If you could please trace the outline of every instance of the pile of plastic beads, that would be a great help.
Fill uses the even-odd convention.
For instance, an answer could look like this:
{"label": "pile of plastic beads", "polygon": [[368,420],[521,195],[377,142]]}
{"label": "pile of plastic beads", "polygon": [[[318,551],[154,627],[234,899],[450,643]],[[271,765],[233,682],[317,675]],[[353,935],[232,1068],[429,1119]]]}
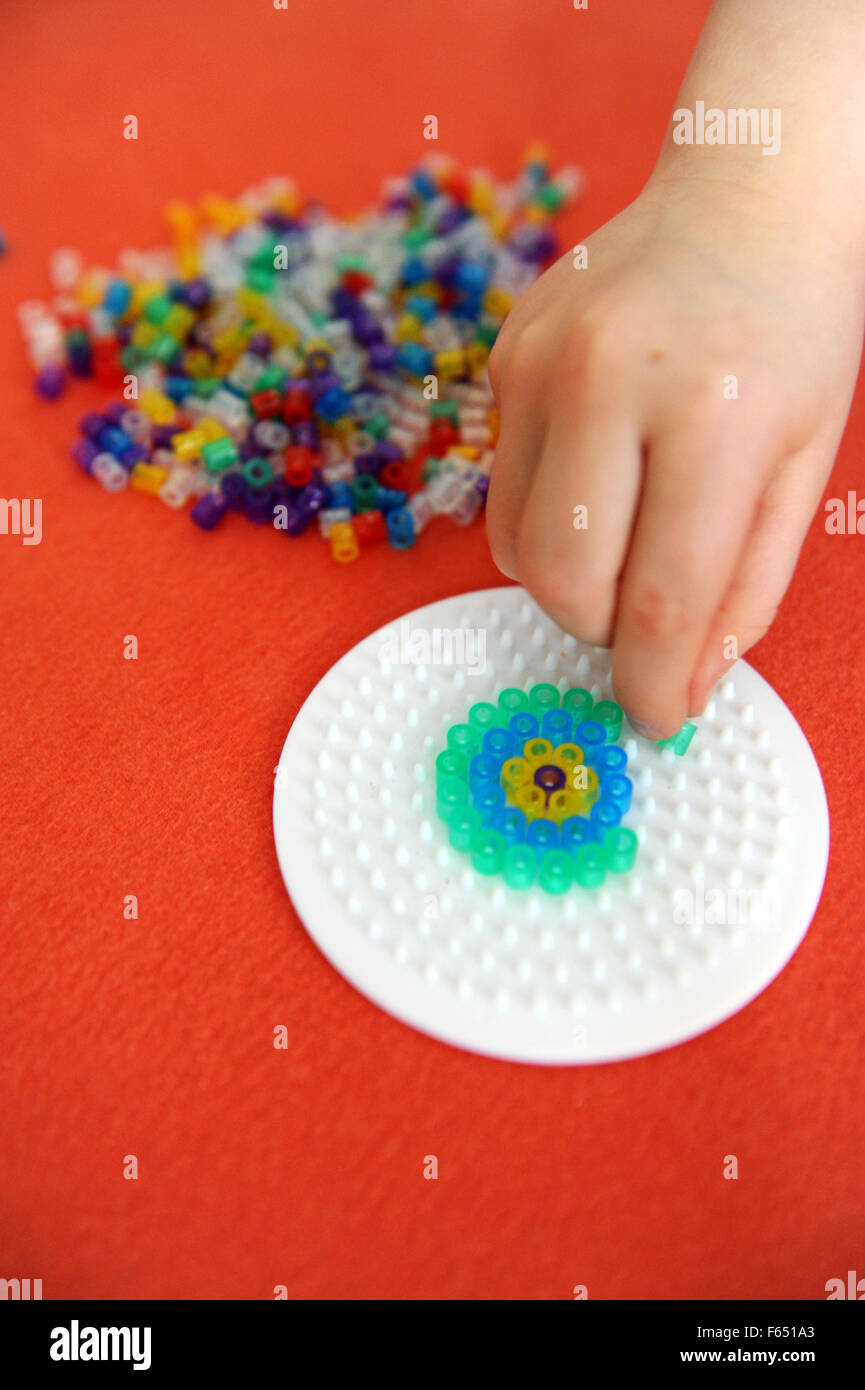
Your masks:
{"label": "pile of plastic beads", "polygon": [[57,251],[52,262],[53,302],[21,304],[19,318],[40,396],[56,398],[70,377],[89,377],[120,392],[122,399],[83,417],[72,457],[109,492],[133,488],[178,509],[191,502],[190,519],[210,531],[231,511],[297,536],[315,522],[337,561],[352,561],[366,543],[382,539],[407,549],[435,516],[446,515],[460,526],[470,524],[484,504],[499,422],[485,372],[489,351],[512,304],[557,250],[551,220],[580,184],[575,169],[552,175],[545,154],[534,149],[513,184],[499,184],[486,171],[464,171],[438,158],[384,185],[380,207],[355,219],[332,218],[319,203],[303,201],[289,180],[272,179],[231,201],[209,196],[197,207],[176,202],[166,209],[173,245],[160,251],[121,253],[116,271],[84,270],[77,252]]}
{"label": "pile of plastic beads", "polygon": [[436,800],[438,816],[446,823],[451,846],[470,855],[474,870],[486,876],[501,873],[511,888],[527,888],[536,882],[547,893],[562,894],[574,884],[587,889],[601,886],[608,872],[619,874],[633,868],[638,844],[634,831],[619,824],[631,805],[633,784],[626,774],[628,755],[619,742],[624,711],[613,700],[594,701],[590,691],[572,687],[561,696],[555,685],[539,684],[526,691],[514,687],[501,691],[495,704],[480,701],[470,708],[467,722],[454,725],[448,731],[447,746],[436,758]]}

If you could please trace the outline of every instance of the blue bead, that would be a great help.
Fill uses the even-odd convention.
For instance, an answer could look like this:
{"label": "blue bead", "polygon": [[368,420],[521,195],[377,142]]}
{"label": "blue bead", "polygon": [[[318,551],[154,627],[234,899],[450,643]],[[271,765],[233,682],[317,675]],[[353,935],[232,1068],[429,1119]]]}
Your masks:
{"label": "blue bead", "polygon": [[131,286],[122,280],[113,280],[108,284],[103,297],[103,307],[113,316],[118,317],[125,313],[129,306],[131,299]]}
{"label": "blue bead", "polygon": [[505,794],[503,788],[497,784],[488,783],[483,787],[473,789],[472,796],[473,805],[480,815],[483,827],[491,826],[494,817],[505,804]]}
{"label": "blue bead", "polygon": [[326,495],[326,506],[330,509],[340,509],[347,508],[354,512],[354,501],[353,494],[350,484],[343,480],[327,484]]}
{"label": "blue bead", "polygon": [[606,743],[606,732],[603,726],[596,721],[587,720],[581,722],[577,727],[574,734],[574,740],[583,750],[585,763],[591,765],[595,756]]}
{"label": "blue bead", "polygon": [[386,515],[386,523],[389,543],[395,548],[402,549],[411,547],[415,542],[414,523],[411,513],[403,508],[396,508],[389,511]]}
{"label": "blue bead", "polygon": [[454,277],[454,282],[457,288],[475,296],[483,293],[489,281],[489,272],[481,265],[475,262],[463,261],[457,266]]}
{"label": "blue bead", "polygon": [[120,428],[113,425],[108,425],[100,433],[97,441],[101,451],[110,453],[121,459],[132,449],[132,442],[127,434]]}
{"label": "blue bead", "polygon": [[591,842],[594,838],[592,826],[587,818],[580,816],[576,816],[566,819],[561,827],[561,845],[563,849],[572,850],[587,842]]}
{"label": "blue bead", "polygon": [[509,759],[518,755],[520,748],[514,736],[507,730],[500,728],[490,728],[484,734],[482,744],[485,753],[496,760],[500,765]]}
{"label": "blue bead", "polygon": [[520,753],[525,742],[537,736],[539,731],[539,722],[535,716],[526,712],[522,712],[512,716],[509,722],[509,729],[518,742]]}
{"label": "blue bead", "polygon": [[431,175],[425,169],[418,169],[411,175],[411,187],[414,193],[424,199],[432,199],[436,197],[439,190]]}
{"label": "blue bead", "polygon": [[612,773],[604,776],[601,781],[602,798],[611,802],[619,808],[623,816],[631,806],[633,790],[633,784],[629,778],[619,773]]}
{"label": "blue bead", "polygon": [[420,258],[415,256],[407,259],[403,266],[400,279],[403,285],[408,286],[421,283],[430,278],[430,270]]}
{"label": "blue bead", "polygon": [[404,304],[404,310],[424,322],[429,322],[437,316],[438,310],[436,303],[427,295],[420,294],[408,296]]}
{"label": "blue bead", "polygon": [[534,848],[540,855],[551,849],[559,848],[560,842],[560,833],[559,828],[554,822],[541,818],[537,818],[528,825],[525,838],[526,843]]}
{"label": "blue bead", "polygon": [[599,750],[595,758],[594,766],[600,778],[606,774],[619,773],[624,771],[628,761],[626,752],[619,744],[609,744]]}
{"label": "blue bead", "polygon": [[432,372],[434,364],[433,353],[418,343],[412,342],[405,342],[400,345],[396,355],[398,364],[414,375],[423,376]]}
{"label": "blue bead", "polygon": [[554,748],[560,744],[571,742],[573,729],[573,720],[571,715],[566,711],[559,709],[550,709],[544,713],[541,726],[541,736],[553,744]]}
{"label": "blue bead", "polygon": [[490,785],[499,785],[501,772],[500,764],[495,759],[483,754],[472,757],[469,766],[469,785],[472,790],[481,790]]}
{"label": "blue bead", "polygon": [[623,812],[621,808],[604,796],[592,807],[589,818],[596,838],[602,842],[609,830],[617,827],[622,818]]}
{"label": "blue bead", "polygon": [[383,514],[396,508],[402,508],[407,500],[408,494],[400,490],[380,487],[377,496],[378,508]]}
{"label": "blue bead", "polygon": [[521,842],[525,839],[526,829],[527,824],[525,815],[518,807],[504,806],[496,812],[492,822],[492,828],[502,835],[508,845]]}

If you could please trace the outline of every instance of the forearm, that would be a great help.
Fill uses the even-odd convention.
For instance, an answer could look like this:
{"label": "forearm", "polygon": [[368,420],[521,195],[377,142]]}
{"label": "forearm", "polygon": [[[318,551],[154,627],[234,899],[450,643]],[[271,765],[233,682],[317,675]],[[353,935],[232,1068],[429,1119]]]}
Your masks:
{"label": "forearm", "polygon": [[[687,117],[674,114],[651,183],[683,178],[718,182],[720,198],[727,183],[779,203],[788,217],[800,219],[803,238],[816,222],[854,261],[865,262],[865,2],[857,0],[716,0],[708,17],[677,100],[676,113],[694,113],[690,143]],[[753,123],[727,113],[752,110],[764,113],[756,142]],[[712,115],[712,110],[725,113],[723,121]]]}

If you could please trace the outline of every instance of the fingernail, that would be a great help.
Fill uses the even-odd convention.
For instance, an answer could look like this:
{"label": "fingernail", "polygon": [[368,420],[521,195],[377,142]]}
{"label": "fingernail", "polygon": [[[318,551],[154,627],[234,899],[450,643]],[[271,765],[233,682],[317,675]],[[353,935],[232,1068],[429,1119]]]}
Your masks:
{"label": "fingernail", "polygon": [[641,736],[647,739],[656,741],[663,736],[650,725],[629,717],[629,722],[634,730]]}

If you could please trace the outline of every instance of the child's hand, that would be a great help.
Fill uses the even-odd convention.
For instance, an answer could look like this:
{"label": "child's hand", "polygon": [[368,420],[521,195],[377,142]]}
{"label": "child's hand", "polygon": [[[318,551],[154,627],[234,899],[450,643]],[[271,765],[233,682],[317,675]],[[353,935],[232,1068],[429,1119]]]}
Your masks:
{"label": "child's hand", "polygon": [[699,714],[723,670],[762,636],[773,621],[834,460],[859,366],[863,314],[861,280],[849,255],[816,220],[806,229],[780,199],[723,180],[691,178],[652,180],[638,199],[588,241],[588,267],[575,269],[573,251],[564,256],[522,297],[506,322],[490,358],[490,378],[501,412],[501,430],[488,501],[487,524],[493,558],[505,574],[520,581],[561,626],[591,644],[612,645],[615,694],[642,733],[655,738],[673,735],[688,714]]}

